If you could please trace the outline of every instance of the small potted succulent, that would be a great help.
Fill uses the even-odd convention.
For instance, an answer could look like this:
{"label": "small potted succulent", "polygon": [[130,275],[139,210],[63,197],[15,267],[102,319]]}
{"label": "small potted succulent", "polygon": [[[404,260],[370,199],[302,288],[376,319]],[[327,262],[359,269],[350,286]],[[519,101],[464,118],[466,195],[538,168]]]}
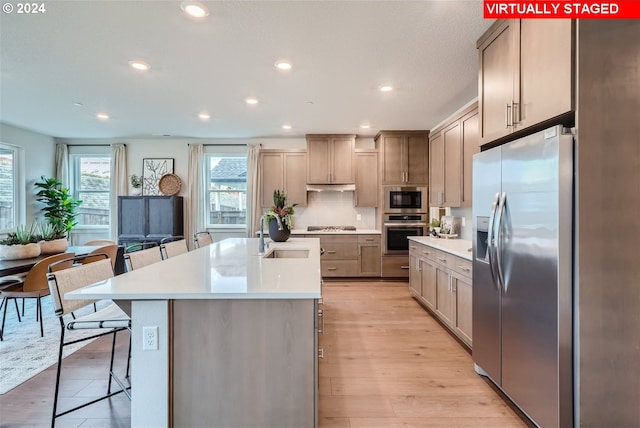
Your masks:
{"label": "small potted succulent", "polygon": [[41,252],[38,242],[37,227],[35,221],[28,229],[24,224],[17,227],[15,232],[9,233],[6,238],[0,240],[0,259],[7,260],[14,260],[38,257]]}
{"label": "small potted succulent", "polygon": [[66,251],[69,243],[66,237],[66,230],[60,230],[50,223],[40,222],[38,226],[39,231],[38,235],[41,254],[58,254]]}
{"label": "small potted succulent", "polygon": [[[276,189],[273,194],[274,204],[266,214],[265,218],[268,222],[269,236],[273,241],[280,242],[286,241],[290,237],[290,232],[293,228],[293,215],[295,212],[294,208],[297,204],[289,205],[286,201],[286,192]],[[282,229],[280,229],[280,225],[282,225]]]}
{"label": "small potted succulent", "polygon": [[141,194],[141,189],[143,181],[142,176],[136,175],[137,174],[133,174],[128,178],[130,178],[131,190],[131,195],[136,196],[142,195]]}

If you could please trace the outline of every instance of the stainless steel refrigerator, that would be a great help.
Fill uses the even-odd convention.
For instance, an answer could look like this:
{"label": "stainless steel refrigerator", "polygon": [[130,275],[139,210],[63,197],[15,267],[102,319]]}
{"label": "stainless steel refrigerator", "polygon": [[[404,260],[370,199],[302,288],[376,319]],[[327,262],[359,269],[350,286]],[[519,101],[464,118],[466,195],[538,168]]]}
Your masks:
{"label": "stainless steel refrigerator", "polygon": [[556,126],[474,155],[473,167],[473,357],[477,373],[488,377],[538,426],[548,428],[573,426],[572,287],[573,232],[573,137],[560,126]]}

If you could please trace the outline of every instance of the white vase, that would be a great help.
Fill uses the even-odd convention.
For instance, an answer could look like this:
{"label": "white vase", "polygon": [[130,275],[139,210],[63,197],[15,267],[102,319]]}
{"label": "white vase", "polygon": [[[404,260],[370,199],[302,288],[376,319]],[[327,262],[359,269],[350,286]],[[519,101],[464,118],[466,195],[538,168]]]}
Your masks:
{"label": "white vase", "polygon": [[29,243],[31,244],[19,245],[0,245],[0,259],[5,260],[13,260],[33,258],[39,256],[41,252],[39,244],[35,243]]}
{"label": "white vase", "polygon": [[68,239],[64,238],[54,240],[46,241],[40,241],[39,243],[41,254],[57,254],[62,253],[66,251],[68,247]]}
{"label": "white vase", "polygon": [[142,192],[142,190],[139,186],[139,188],[133,188],[132,186],[130,193],[131,196],[140,196]]}

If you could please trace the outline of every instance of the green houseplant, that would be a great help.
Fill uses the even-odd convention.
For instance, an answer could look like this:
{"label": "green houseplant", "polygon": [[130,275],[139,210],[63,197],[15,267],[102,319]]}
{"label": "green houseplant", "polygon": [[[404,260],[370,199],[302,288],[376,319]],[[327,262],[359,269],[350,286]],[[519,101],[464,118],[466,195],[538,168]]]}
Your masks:
{"label": "green houseplant", "polygon": [[143,181],[143,177],[135,174],[133,174],[129,176],[132,189],[132,190],[131,194],[136,196],[141,194],[141,189]]}
{"label": "green houseplant", "polygon": [[0,240],[0,259],[8,260],[12,260],[36,257],[40,255],[41,251],[39,244],[38,246],[39,237],[37,234],[37,226],[35,222],[28,228],[24,225],[21,225],[17,227],[15,232],[9,233],[6,238]]}
{"label": "green houseplant", "polygon": [[[290,232],[293,228],[293,216],[295,213],[294,207],[298,204],[287,204],[286,198],[286,192],[282,190],[276,189],[273,194],[274,205],[271,208],[266,214],[265,218],[268,222],[269,231],[269,235],[272,240],[278,242],[284,242],[289,238]],[[282,229],[280,229],[280,224],[282,225]]]}
{"label": "green houseplant", "polygon": [[54,178],[47,178],[42,176],[41,181],[35,183],[36,188],[40,189],[37,194],[37,200],[45,205],[41,210],[44,212],[44,216],[53,229],[50,233],[51,236],[57,236],[61,239],[68,238],[69,233],[77,223],[76,219],[77,215],[76,209],[83,202],[73,198],[68,188],[64,187],[61,181]]}

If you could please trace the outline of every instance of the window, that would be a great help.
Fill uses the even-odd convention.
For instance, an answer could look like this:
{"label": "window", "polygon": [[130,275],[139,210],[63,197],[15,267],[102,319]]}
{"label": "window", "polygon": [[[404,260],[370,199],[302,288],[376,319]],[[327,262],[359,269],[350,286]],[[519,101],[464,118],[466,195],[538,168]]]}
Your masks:
{"label": "window", "polygon": [[111,159],[109,155],[92,154],[92,155],[70,155],[73,181],[73,197],[83,201],[77,210],[78,214],[77,218],[78,226],[108,226],[110,222],[110,189]]}
{"label": "window", "polygon": [[208,227],[228,227],[233,228],[246,227],[247,156],[243,153],[231,153],[227,154],[215,154],[207,155],[205,159],[206,205],[206,216]]}
{"label": "window", "polygon": [[0,232],[5,232],[13,229],[17,226],[19,217],[18,212],[18,175],[17,148],[8,145],[0,144]]}

